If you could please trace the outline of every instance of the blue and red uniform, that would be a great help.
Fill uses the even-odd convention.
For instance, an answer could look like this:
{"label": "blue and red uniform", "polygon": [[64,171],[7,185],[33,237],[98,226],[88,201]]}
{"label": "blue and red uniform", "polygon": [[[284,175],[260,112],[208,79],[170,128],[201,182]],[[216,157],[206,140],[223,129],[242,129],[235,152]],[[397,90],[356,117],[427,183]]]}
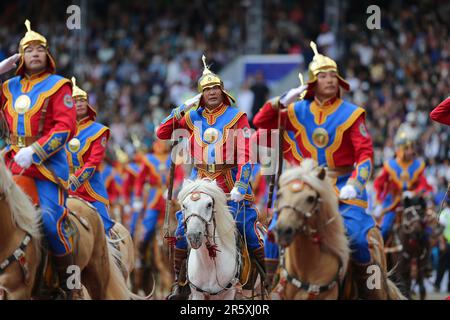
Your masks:
{"label": "blue and red uniform", "polygon": [[124,201],[124,206],[130,208],[131,212],[130,211],[131,217],[127,217],[127,219],[130,219],[129,226],[131,236],[134,237],[135,230],[138,219],[138,212],[132,210],[132,204],[135,198],[135,193],[134,188],[136,180],[140,170],[139,165],[137,162],[134,161],[127,164],[124,169],[123,180],[123,186],[121,191],[122,193],[122,197]]}
{"label": "blue and red uniform", "polygon": [[[72,87],[70,81],[49,71],[44,71],[36,75],[28,76],[18,70],[19,75],[3,83],[0,105],[8,126],[10,135],[9,142],[6,148],[5,161],[13,175],[23,175],[33,178],[37,187],[42,214],[43,228],[49,242],[51,251],[56,255],[61,256],[71,253],[72,249],[64,229],[63,224],[68,212],[65,207],[66,193],[69,177],[69,166],[65,152],[64,145],[72,138],[76,128],[76,112],[72,98]],[[14,156],[20,149],[31,145],[34,152],[31,166],[25,170],[14,161]],[[20,101],[27,101],[25,110],[20,107]]]}
{"label": "blue and red uniform", "polygon": [[[106,146],[110,136],[110,132],[109,128],[99,123],[94,121],[95,117],[88,116],[78,122],[77,132],[75,136],[66,147],[70,165],[71,173],[69,194],[79,197],[89,202],[96,208],[102,219],[106,234],[109,235],[109,231],[113,227],[114,222],[109,215],[109,207],[110,207],[108,195],[102,175],[99,169],[105,155]],[[72,142],[76,139],[77,143],[73,145]]]}
{"label": "blue and red uniform", "polygon": [[[286,112],[280,112],[281,121],[284,125],[285,131],[283,138],[283,147],[284,157],[292,164],[299,164],[303,158],[312,158],[320,165],[328,168],[337,173],[333,179],[334,188],[337,196],[345,185],[351,185],[358,191],[356,199],[346,200],[340,200],[339,209],[343,217],[353,252],[353,259],[359,263],[367,263],[371,259],[368,246],[367,235],[368,231],[376,225],[372,217],[365,212],[367,205],[367,197],[365,186],[371,175],[373,154],[372,141],[365,125],[365,110],[339,98],[335,97],[320,105],[314,98],[302,100],[288,105]],[[277,129],[279,109],[279,100],[275,98],[267,102],[255,116],[253,121],[258,130],[259,137],[268,133],[260,129]],[[278,247],[266,238],[266,259],[278,259]],[[269,228],[273,228],[276,222],[276,213]],[[270,138],[266,143],[270,147]]]}
{"label": "blue and red uniform", "polygon": [[403,161],[397,157],[384,163],[383,168],[380,174],[374,181],[374,186],[377,196],[376,200],[381,203],[383,218],[381,225],[381,229],[384,240],[386,241],[393,226],[396,214],[396,209],[400,203],[402,198],[403,191],[426,192],[432,192],[433,188],[428,183],[424,175],[425,164],[423,160],[417,159],[407,162]]}
{"label": "blue and red uniform", "polygon": [[[207,177],[216,181],[223,191],[228,194],[235,186],[243,196],[243,200],[239,203],[234,201],[228,201],[228,205],[237,223],[238,228],[242,235],[246,235],[247,245],[250,250],[255,250],[263,247],[262,230],[261,225],[258,221],[258,213],[254,205],[254,194],[249,183],[252,172],[252,165],[250,161],[250,127],[245,113],[241,112],[236,108],[225,103],[210,111],[202,106],[195,109],[186,110],[185,104],[176,109],[162,122],[157,131],[158,138],[165,140],[171,139],[173,131],[177,129],[184,129],[188,131],[190,152],[194,165],[190,178],[193,179]],[[187,248],[187,243],[182,222],[182,215],[181,211],[176,214],[179,224],[176,232],[178,239],[176,246],[181,249]],[[227,143],[230,139],[235,139],[233,143]],[[230,133],[230,129],[234,129],[234,135]]]}

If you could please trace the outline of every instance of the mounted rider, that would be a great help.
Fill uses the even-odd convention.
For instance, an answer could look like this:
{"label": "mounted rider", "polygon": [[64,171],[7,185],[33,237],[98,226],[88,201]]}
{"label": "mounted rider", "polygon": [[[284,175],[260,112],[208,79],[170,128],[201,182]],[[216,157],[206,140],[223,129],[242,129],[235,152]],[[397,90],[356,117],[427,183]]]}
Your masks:
{"label": "mounted rider", "polygon": [[[217,75],[210,71],[203,56],[204,69],[203,74],[198,81],[198,95],[172,111],[170,115],[163,121],[157,131],[158,138],[165,140],[172,139],[172,133],[177,129],[184,129],[188,132],[190,153],[194,162],[194,167],[191,173],[190,179],[207,177],[216,181],[223,191],[230,196],[229,206],[241,235],[245,236],[250,253],[263,268],[264,264],[264,248],[262,236],[262,226],[258,220],[258,213],[254,205],[254,197],[252,189],[249,183],[252,171],[252,165],[250,161],[250,127],[246,114],[231,106],[235,99],[224,89],[222,80]],[[176,214],[179,224],[176,232],[177,238],[175,253],[175,262],[176,284],[169,300],[187,296],[181,293],[178,283],[182,283],[179,277],[181,266],[187,255],[187,243],[183,223],[183,216],[181,211]]]}
{"label": "mounted rider", "polygon": [[16,72],[16,76],[3,83],[0,105],[8,127],[9,134],[5,157],[5,161],[12,174],[32,178],[36,184],[42,215],[42,222],[43,230],[46,236],[59,279],[60,286],[67,298],[72,298],[72,292],[67,286],[67,279],[70,274],[66,272],[68,267],[74,264],[72,245],[65,228],[65,221],[69,211],[65,206],[69,181],[69,167],[64,147],[74,134],[76,126],[76,113],[72,97],[72,86],[70,80],[55,74],[56,66],[45,37],[31,29],[30,22],[26,19],[25,24],[27,32],[20,42],[19,47],[20,58]]}
{"label": "mounted rider", "polygon": [[[253,119],[254,125],[260,129],[278,129],[278,123],[275,119],[281,117],[279,121],[284,130],[282,149],[286,160],[297,165],[305,158],[312,158],[321,166],[325,167],[328,175],[333,181],[335,191],[339,198],[339,210],[344,220],[352,251],[353,268],[361,297],[368,299],[380,299],[381,290],[367,288],[366,281],[370,275],[367,271],[372,264],[382,264],[372,256],[368,240],[372,238],[380,238],[375,222],[372,217],[365,212],[367,205],[367,197],[365,186],[371,175],[373,152],[372,141],[365,124],[365,110],[341,98],[341,89],[348,91],[351,87],[339,74],[336,62],[330,58],[318,53],[315,43],[310,42],[315,55],[309,66],[309,80],[307,84],[290,90],[280,97],[276,97],[266,102]],[[268,274],[273,274],[277,268],[279,256],[278,246],[267,238],[265,242]],[[276,225],[276,213],[270,225],[269,231]],[[297,102],[301,93],[303,99]]]}
{"label": "mounted rider", "polygon": [[103,179],[102,175],[99,170],[105,155],[108,140],[110,136],[110,132],[109,128],[95,121],[97,114],[96,110],[89,104],[88,94],[76,85],[76,79],[72,76],[73,90],[72,96],[76,106],[77,130],[74,138],[70,140],[66,147],[70,168],[70,185],[69,194],[80,198],[92,204],[96,209],[102,219],[106,235],[109,237],[111,229],[115,222],[110,218],[109,211],[110,206],[108,196]]}

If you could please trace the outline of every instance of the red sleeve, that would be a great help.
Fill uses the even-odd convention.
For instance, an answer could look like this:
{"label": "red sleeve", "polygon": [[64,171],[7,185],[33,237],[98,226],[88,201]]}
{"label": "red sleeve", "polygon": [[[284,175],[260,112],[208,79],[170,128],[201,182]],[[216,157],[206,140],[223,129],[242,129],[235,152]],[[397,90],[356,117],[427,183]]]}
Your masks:
{"label": "red sleeve", "polygon": [[450,97],[448,97],[448,98],[441,102],[430,114],[430,118],[435,121],[443,124],[450,125]]}
{"label": "red sleeve", "polygon": [[134,186],[135,178],[133,174],[129,171],[127,170],[125,174],[122,191],[122,196],[125,201],[125,204],[130,204],[130,197]]}
{"label": "red sleeve", "polygon": [[355,151],[355,162],[358,164],[362,162],[367,159],[373,160],[373,146],[371,137],[366,127],[365,122],[365,118],[364,114],[357,119],[350,129],[352,144]]}
{"label": "red sleeve", "polygon": [[374,180],[374,188],[376,193],[376,197],[377,201],[382,201],[384,198],[384,194],[389,183],[389,172],[383,167],[381,174]]}
{"label": "red sleeve", "polygon": [[[257,112],[253,119],[253,123],[256,128],[267,129],[278,129],[278,110],[275,104],[277,103],[276,98],[270,100],[266,102],[262,108]],[[284,111],[281,114],[281,121],[284,122],[287,115]]]}
{"label": "red sleeve", "polygon": [[147,176],[150,174],[150,171],[147,165],[142,165],[142,167],[136,179],[135,184],[135,194],[136,198],[142,198],[143,191],[144,185],[146,181]]}
{"label": "red sleeve", "polygon": [[428,182],[425,176],[422,172],[418,178],[417,182],[417,186],[415,189],[415,191],[420,192],[424,192],[426,193],[435,191],[433,189],[433,188]]}
{"label": "red sleeve", "polygon": [[169,119],[160,124],[160,125],[157,130],[156,134],[159,139],[164,140],[168,140],[172,138],[172,134],[174,130],[181,128],[185,128],[186,127],[185,118],[183,117],[179,120],[177,120],[174,116],[170,117],[169,115]]}

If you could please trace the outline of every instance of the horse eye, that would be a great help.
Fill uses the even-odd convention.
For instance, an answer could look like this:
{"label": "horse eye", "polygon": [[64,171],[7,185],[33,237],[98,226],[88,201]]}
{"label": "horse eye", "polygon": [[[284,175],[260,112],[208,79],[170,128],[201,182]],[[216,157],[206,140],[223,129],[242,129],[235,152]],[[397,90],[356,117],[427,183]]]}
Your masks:
{"label": "horse eye", "polygon": [[312,204],[314,202],[315,198],[312,196],[308,196],[306,200],[309,204]]}
{"label": "horse eye", "polygon": [[183,210],[186,210],[187,209],[186,205],[183,204],[182,207]]}
{"label": "horse eye", "polygon": [[207,207],[208,209],[212,208],[212,203],[208,203]]}

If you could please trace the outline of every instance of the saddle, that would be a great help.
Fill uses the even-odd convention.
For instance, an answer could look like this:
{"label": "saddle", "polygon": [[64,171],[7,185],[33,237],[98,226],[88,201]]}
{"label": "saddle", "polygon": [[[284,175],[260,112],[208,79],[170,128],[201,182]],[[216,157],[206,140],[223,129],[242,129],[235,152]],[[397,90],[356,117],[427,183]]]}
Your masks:
{"label": "saddle", "polygon": [[[52,256],[49,250],[49,245],[45,237],[42,237],[41,252],[41,256],[40,263],[37,270],[37,275],[32,295],[38,299],[45,299],[53,297],[56,297],[59,290],[58,279],[56,272],[54,272],[54,266],[52,260]],[[73,212],[69,211],[69,214],[65,220],[63,226],[64,230],[68,237],[70,243],[75,252],[75,256],[78,247],[79,233],[78,228],[74,221],[76,218],[87,230],[88,228],[87,223]],[[14,175],[13,179],[18,187],[27,195],[35,207],[39,208],[40,206],[38,191],[34,179],[26,176],[20,176]],[[44,235],[42,228],[40,233]]]}

